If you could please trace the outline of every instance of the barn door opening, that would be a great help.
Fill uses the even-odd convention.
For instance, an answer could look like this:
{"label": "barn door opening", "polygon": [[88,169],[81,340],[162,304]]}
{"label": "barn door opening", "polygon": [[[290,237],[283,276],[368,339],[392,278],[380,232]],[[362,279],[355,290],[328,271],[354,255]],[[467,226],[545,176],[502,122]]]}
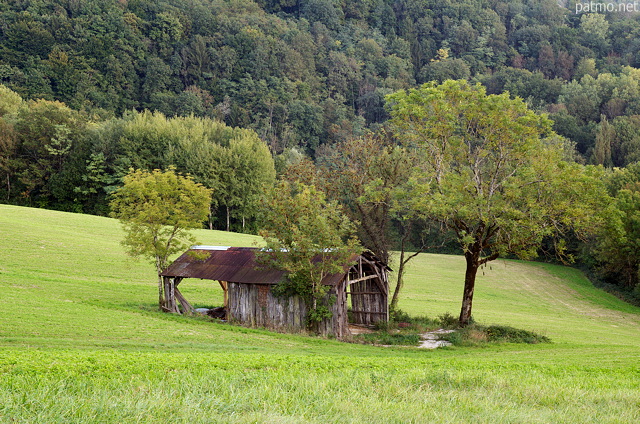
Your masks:
{"label": "barn door opening", "polygon": [[380,321],[388,321],[387,293],[385,286],[380,274],[372,264],[359,260],[358,264],[351,267],[347,276],[347,303],[350,313],[350,318],[349,323],[355,325],[372,326]]}
{"label": "barn door opening", "polygon": [[[175,277],[163,276],[163,289],[165,300],[162,309],[168,312],[191,315],[197,313],[211,316],[213,318],[225,319],[227,315],[228,297],[228,286],[226,281],[218,281],[222,289],[222,293],[213,285],[211,280],[203,279],[188,279],[189,283],[182,284],[178,290],[178,285],[185,279],[182,277]],[[222,301],[222,306],[217,306]]]}

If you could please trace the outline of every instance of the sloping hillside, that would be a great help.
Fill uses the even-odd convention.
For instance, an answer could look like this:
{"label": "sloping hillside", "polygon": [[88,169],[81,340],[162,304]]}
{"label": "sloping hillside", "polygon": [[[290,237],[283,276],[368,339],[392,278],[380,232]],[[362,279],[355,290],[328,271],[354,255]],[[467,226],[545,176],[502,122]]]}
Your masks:
{"label": "sloping hillside", "polygon": [[[315,423],[338,422],[365,423],[448,422],[621,423],[640,421],[638,363],[640,356],[640,315],[636,309],[592,288],[580,273],[569,268],[509,261],[495,263],[477,283],[475,318],[482,323],[499,323],[540,331],[551,337],[554,343],[538,345],[501,345],[484,348],[450,348],[433,351],[341,343],[337,341],[244,328],[155,312],[156,290],[152,265],[128,261],[119,244],[121,233],[116,222],[106,218],[0,205],[0,422],[46,423],[51,422],[128,422]],[[411,313],[433,316],[459,308],[463,261],[457,256],[425,255],[414,260],[400,307]],[[209,281],[184,281],[184,294],[198,306],[220,303],[221,290]],[[201,243],[225,245],[252,245],[256,237],[203,230],[198,233]]]}
{"label": "sloping hillside", "polygon": [[[0,235],[3,253],[0,262],[0,284],[4,301],[0,306],[1,336],[38,345],[62,343],[95,345],[117,343],[148,345],[155,343],[206,343],[212,333],[205,330],[203,340],[202,325],[184,322],[180,324],[152,314],[156,300],[156,279],[152,265],[128,259],[119,244],[122,235],[116,221],[106,218],[2,205],[0,209]],[[488,324],[499,323],[537,331],[547,335],[557,342],[639,345],[640,316],[638,309],[594,288],[578,271],[565,267],[514,261],[498,261],[485,269],[479,277],[474,308],[475,320]],[[434,316],[449,312],[455,316],[459,309],[465,261],[459,256],[425,254],[417,258],[409,268],[405,290],[399,306],[410,314]],[[202,306],[220,304],[222,293],[216,283],[191,279],[182,286],[187,297]],[[203,244],[253,246],[260,238],[248,235],[203,230],[196,233]]]}

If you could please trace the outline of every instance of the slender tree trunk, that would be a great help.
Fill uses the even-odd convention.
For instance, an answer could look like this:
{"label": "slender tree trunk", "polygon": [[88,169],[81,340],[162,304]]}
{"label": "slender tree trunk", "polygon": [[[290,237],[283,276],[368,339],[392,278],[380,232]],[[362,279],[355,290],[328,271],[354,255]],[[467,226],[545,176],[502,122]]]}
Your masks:
{"label": "slender tree trunk", "polygon": [[[163,290],[164,284],[161,274],[162,270],[161,259],[156,253],[155,262],[158,279],[158,283],[159,305],[159,309],[162,311],[165,306],[166,306],[165,301],[163,294]],[[153,240],[154,245],[156,245],[158,238],[157,234],[155,234]]]}
{"label": "slender tree trunk", "polygon": [[163,293],[163,279],[159,272],[158,274],[158,280],[159,308],[162,311],[165,304]]}
{"label": "slender tree trunk", "polygon": [[396,311],[398,302],[399,294],[402,288],[403,284],[403,278],[405,262],[404,258],[405,254],[404,248],[402,248],[401,251],[398,270],[397,273],[397,281],[389,308],[392,311]]}
{"label": "slender tree trunk", "polygon": [[226,206],[226,231],[229,232],[230,230],[230,213],[229,206]]}
{"label": "slender tree trunk", "polygon": [[410,234],[411,228],[412,226],[410,222],[409,224],[404,230],[404,234],[401,240],[401,245],[399,265],[397,273],[397,282],[391,302],[389,307],[391,311],[395,311],[397,309],[397,305],[399,298],[399,294],[403,286],[403,278],[405,270],[406,264],[417,255],[425,250],[427,246],[423,242],[423,245],[415,252],[406,257],[406,253],[405,249],[406,243]]}
{"label": "slender tree trunk", "polygon": [[479,253],[469,251],[465,253],[466,263],[465,281],[462,305],[459,321],[459,324],[462,328],[470,323],[472,308],[472,304],[476,278],[477,273],[479,266]]}

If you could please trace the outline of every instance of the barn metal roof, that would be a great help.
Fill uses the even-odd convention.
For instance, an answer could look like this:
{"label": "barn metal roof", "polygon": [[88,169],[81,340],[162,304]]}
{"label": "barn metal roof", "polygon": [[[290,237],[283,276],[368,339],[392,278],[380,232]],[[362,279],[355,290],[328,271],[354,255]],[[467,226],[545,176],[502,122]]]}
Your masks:
{"label": "barn metal roof", "polygon": [[[237,283],[254,284],[277,284],[283,279],[285,271],[260,267],[255,261],[255,253],[259,248],[216,246],[195,246],[174,261],[161,275],[171,277],[194,278],[217,280]],[[335,285],[339,283],[349,267],[355,262],[360,255],[354,254],[344,268],[344,272],[326,276],[321,283],[327,285]],[[205,251],[210,254],[206,259],[200,259],[192,252]],[[366,252],[362,254],[369,259],[375,258],[372,253]],[[386,265],[381,264],[384,268],[389,269]]]}

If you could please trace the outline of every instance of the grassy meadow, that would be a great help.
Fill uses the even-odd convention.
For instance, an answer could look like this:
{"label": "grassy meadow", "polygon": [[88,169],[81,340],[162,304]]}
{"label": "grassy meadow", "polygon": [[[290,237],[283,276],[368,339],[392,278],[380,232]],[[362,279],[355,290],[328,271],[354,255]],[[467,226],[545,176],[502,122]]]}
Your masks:
{"label": "grassy meadow", "polygon": [[[536,345],[508,344],[469,348],[453,347],[432,351],[406,347],[389,348],[345,343],[322,338],[275,333],[156,312],[157,286],[152,264],[128,260],[119,244],[122,234],[116,221],[106,218],[0,205],[0,423],[165,423],[503,423],[640,423],[640,310],[592,287],[580,272],[563,266],[498,260],[479,275],[474,302],[474,319],[481,324],[501,324],[538,332],[551,338],[553,343]],[[456,315],[460,308],[464,260],[456,255],[419,255],[410,265],[400,307],[409,314],[435,317],[446,312]],[[196,307],[221,305],[223,293],[215,281],[186,280],[180,285],[184,294]],[[196,234],[202,244],[248,246],[260,241],[253,236],[201,230]]]}

